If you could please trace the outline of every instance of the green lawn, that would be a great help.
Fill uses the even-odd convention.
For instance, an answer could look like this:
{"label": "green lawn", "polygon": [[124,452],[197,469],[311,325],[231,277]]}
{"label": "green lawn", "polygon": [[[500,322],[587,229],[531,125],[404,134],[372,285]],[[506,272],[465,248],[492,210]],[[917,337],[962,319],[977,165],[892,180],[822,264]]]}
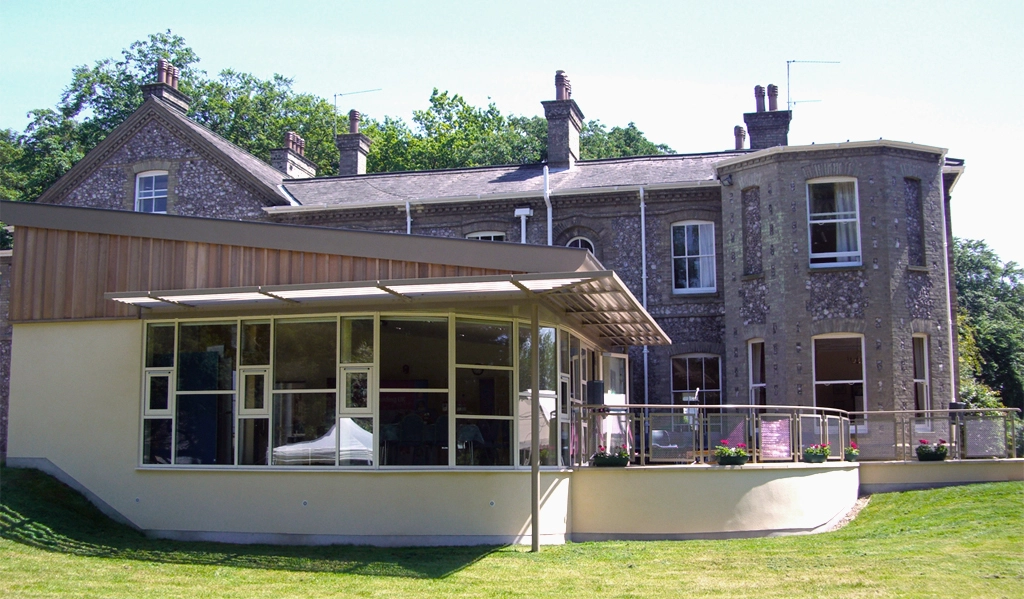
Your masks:
{"label": "green lawn", "polygon": [[580,543],[546,548],[534,555],[518,547],[414,548],[242,546],[150,540],[105,518],[74,492],[35,470],[0,469],[0,597],[302,597],[306,598],[424,596],[435,597],[783,597],[944,597],[1024,598],[1024,483],[983,484],[926,491],[875,495],[853,523],[838,531],[819,535],[722,541]]}

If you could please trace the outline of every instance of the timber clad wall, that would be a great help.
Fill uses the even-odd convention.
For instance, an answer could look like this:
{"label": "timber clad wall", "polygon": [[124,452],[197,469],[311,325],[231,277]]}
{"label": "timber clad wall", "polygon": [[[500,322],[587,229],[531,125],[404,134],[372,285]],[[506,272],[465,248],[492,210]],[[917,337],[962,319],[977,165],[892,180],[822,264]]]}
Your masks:
{"label": "timber clad wall", "polygon": [[518,271],[499,270],[327,254],[99,234],[17,226],[14,246],[45,248],[45,252],[14,252],[14,272],[10,311],[10,322],[102,318],[137,318],[140,309],[103,298],[107,292],[191,289],[397,279],[514,274]]}

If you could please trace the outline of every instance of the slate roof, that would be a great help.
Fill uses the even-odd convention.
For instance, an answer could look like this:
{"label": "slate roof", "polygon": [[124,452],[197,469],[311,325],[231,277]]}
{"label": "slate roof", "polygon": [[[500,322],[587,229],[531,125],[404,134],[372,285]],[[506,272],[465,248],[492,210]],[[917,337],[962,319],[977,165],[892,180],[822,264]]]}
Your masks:
{"label": "slate roof", "polygon": [[[448,199],[464,201],[486,197],[543,195],[543,166],[538,164],[387,173],[284,181],[284,187],[297,201],[306,206],[350,207],[395,204],[413,201]],[[654,185],[711,182],[715,180],[715,163],[747,152],[730,151],[717,153],[637,157],[577,162],[572,170],[550,170],[549,187],[553,194],[563,195],[578,190],[593,190]]]}
{"label": "slate roof", "polygon": [[[255,177],[262,183],[271,188],[274,193],[282,195],[278,188],[285,179],[284,174],[267,163],[209,129],[194,121],[178,111],[168,107],[167,112],[172,116],[182,125],[188,128],[203,138],[222,152],[224,158],[228,159]],[[158,99],[153,99],[164,106],[168,106]]]}

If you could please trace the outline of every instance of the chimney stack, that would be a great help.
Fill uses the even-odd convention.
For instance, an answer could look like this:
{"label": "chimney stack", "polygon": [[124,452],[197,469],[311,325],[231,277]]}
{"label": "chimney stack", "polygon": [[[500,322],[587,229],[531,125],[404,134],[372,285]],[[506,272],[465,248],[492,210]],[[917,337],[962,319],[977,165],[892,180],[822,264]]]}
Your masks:
{"label": "chimney stack", "polygon": [[788,145],[788,133],[792,115],[790,110],[781,111],[777,109],[778,87],[772,84],[768,86],[769,109],[766,113],[764,104],[765,89],[759,85],[755,87],[756,112],[750,113],[744,113],[744,119],[750,139],[750,149],[755,150]]}
{"label": "chimney stack", "polygon": [[359,133],[360,112],[352,109],[349,113],[349,133],[336,136],[335,142],[340,154],[339,165],[339,175],[360,175],[366,173],[366,158],[372,141],[363,134]]}
{"label": "chimney stack", "polygon": [[183,113],[187,113],[191,100],[188,96],[178,91],[178,84],[181,70],[171,65],[166,59],[159,59],[157,63],[156,76],[156,82],[141,86],[144,100],[155,97],[161,100],[173,108]]}
{"label": "chimney stack", "polygon": [[555,100],[542,102],[548,127],[547,163],[554,168],[572,169],[579,158],[579,136],[582,128],[584,116],[575,101],[571,99],[571,85],[564,71],[558,70],[555,75]]}
{"label": "chimney stack", "polygon": [[290,131],[286,133],[284,141],[285,147],[271,150],[271,165],[291,179],[301,179],[312,178],[316,176],[316,165],[304,157],[305,141],[297,133]]}
{"label": "chimney stack", "polygon": [[734,127],[735,147],[736,150],[743,150],[744,148],[746,136],[746,132],[742,126],[738,125]]}

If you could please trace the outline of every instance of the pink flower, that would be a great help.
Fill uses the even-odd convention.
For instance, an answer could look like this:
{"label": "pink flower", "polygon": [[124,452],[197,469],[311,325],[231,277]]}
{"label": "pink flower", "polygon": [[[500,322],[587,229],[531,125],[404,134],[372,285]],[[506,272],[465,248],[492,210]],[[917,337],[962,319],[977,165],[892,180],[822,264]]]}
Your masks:
{"label": "pink flower", "polygon": [[928,441],[924,439],[919,439],[919,443],[923,445],[927,445],[928,443]]}
{"label": "pink flower", "polygon": [[729,444],[728,440],[723,440],[720,440],[720,444],[724,446],[728,446]]}
{"label": "pink flower", "polygon": [[745,443],[738,443],[737,446],[739,448],[746,448],[746,447]]}
{"label": "pink flower", "polygon": [[944,439],[940,439],[939,442],[939,444],[945,444],[948,442]]}
{"label": "pink flower", "polygon": [[859,448],[856,442],[851,442],[850,445],[851,449],[859,449]]}

